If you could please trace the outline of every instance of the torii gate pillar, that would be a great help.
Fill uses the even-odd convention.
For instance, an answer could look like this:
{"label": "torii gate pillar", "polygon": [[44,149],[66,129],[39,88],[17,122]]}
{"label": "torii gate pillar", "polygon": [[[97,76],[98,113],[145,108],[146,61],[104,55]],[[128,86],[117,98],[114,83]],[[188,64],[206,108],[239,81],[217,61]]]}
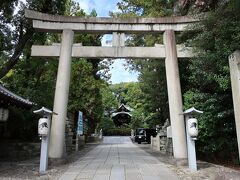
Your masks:
{"label": "torii gate pillar", "polygon": [[166,30],[164,33],[164,41],[166,56],[165,62],[166,74],[167,81],[168,95],[169,107],[171,124],[172,128],[172,135],[173,145],[174,157],[179,159],[183,158],[187,158],[187,151],[186,140],[185,129],[183,113],[182,97],[181,90],[179,73],[177,56],[177,52],[175,38],[175,34],[173,30]]}
{"label": "torii gate pillar", "polygon": [[73,38],[74,32],[71,30],[63,30],[62,35],[61,48],[59,61],[57,79],[55,92],[54,103],[53,111],[57,113],[59,115],[53,115],[52,120],[52,125],[50,138],[50,142],[49,157],[52,158],[62,158],[65,152],[65,123],[67,115],[68,94],[69,94],[70,75],[71,69],[71,60],[72,50]]}
{"label": "torii gate pillar", "polygon": [[239,159],[240,161],[240,79],[240,50],[238,50],[229,56],[229,62],[230,72],[232,91],[233,101],[235,120],[236,128],[238,147],[238,151]]}

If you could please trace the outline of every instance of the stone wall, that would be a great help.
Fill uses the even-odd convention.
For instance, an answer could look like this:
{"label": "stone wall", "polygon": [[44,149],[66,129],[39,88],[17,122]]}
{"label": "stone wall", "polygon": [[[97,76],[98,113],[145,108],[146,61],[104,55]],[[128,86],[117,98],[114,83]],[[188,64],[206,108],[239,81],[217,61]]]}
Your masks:
{"label": "stone wall", "polygon": [[164,154],[166,154],[166,148],[167,136],[165,132],[161,131],[160,130],[159,135],[160,139],[159,137],[160,143],[160,152]]}
{"label": "stone wall", "polygon": [[156,137],[151,137],[151,148],[154,150],[159,151],[164,154],[171,155],[173,155],[173,151],[172,140],[170,129],[171,131],[169,120],[166,120],[165,124],[164,122],[164,126],[160,127],[160,129]]}
{"label": "stone wall", "polygon": [[[36,143],[30,142],[15,142],[4,140],[6,141],[0,142],[1,151],[0,149],[0,158],[1,160],[6,159],[10,159],[19,160],[26,159],[34,157],[40,157],[40,150],[41,140],[38,140],[40,141]],[[76,150],[76,132],[74,124],[74,117],[73,115],[69,115],[69,117],[66,121],[65,138],[66,147],[66,151],[68,154]],[[79,138],[79,146],[83,146],[85,144],[85,140],[81,138]]]}
{"label": "stone wall", "polygon": [[160,138],[158,133],[156,136],[157,137],[152,137],[151,135],[151,149],[157,151],[161,150],[160,149]]}
{"label": "stone wall", "polygon": [[102,141],[103,137],[103,133],[101,128],[100,130],[95,129],[95,133],[93,134],[90,135],[92,136],[88,136],[87,142],[98,142]]}
{"label": "stone wall", "polygon": [[0,159],[3,160],[5,159],[10,160],[10,159],[15,160],[21,160],[28,159],[30,158],[39,156],[40,158],[40,142],[36,143],[22,142],[10,142],[5,141],[0,143],[1,150],[0,153]]}
{"label": "stone wall", "polygon": [[172,138],[167,138],[166,145],[166,154],[169,155],[173,156],[173,149]]}
{"label": "stone wall", "polygon": [[76,129],[74,125],[74,116],[73,114],[69,114],[71,115],[67,115],[70,117],[66,119],[65,134],[66,151],[68,153],[72,153],[70,152],[75,151],[76,141],[76,132],[75,128]]}

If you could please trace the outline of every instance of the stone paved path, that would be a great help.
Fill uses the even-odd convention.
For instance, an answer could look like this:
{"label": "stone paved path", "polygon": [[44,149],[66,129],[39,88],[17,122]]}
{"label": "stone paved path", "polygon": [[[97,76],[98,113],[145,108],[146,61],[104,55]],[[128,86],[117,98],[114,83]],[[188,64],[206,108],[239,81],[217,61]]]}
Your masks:
{"label": "stone paved path", "polygon": [[72,179],[81,180],[141,180],[178,180],[177,175],[169,169],[161,162],[157,159],[135,145],[131,141],[129,137],[104,137],[103,143],[94,149],[87,153],[87,155],[81,158],[69,166],[68,170],[58,179],[63,180],[74,180]]}

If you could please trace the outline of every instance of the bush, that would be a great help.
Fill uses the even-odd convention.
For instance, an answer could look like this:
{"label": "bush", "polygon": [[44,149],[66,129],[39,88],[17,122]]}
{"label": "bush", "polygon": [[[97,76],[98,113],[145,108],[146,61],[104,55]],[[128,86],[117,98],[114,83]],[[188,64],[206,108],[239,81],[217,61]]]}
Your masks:
{"label": "bush", "polygon": [[110,129],[106,129],[103,131],[103,135],[106,136],[130,136],[131,134],[131,129],[129,128],[112,128]]}

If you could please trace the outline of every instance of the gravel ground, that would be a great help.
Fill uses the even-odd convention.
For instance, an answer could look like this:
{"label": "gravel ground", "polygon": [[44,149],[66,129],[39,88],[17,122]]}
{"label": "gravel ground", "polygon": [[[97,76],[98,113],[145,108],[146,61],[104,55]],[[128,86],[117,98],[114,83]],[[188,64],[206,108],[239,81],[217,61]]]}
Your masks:
{"label": "gravel ground", "polygon": [[159,152],[155,151],[152,151],[149,147],[151,146],[148,144],[140,144],[138,146],[147,152],[151,154],[157,158],[162,162],[163,162],[168,165],[169,168],[176,172],[180,179],[185,180],[240,180],[240,171],[225,167],[209,163],[208,162],[198,161],[197,162],[198,171],[196,172],[192,172],[189,170],[186,162],[177,162],[174,158],[164,155]]}
{"label": "gravel ground", "polygon": [[[13,180],[30,179],[45,180],[49,179],[53,180],[57,179],[65,172],[67,168],[71,163],[84,156],[88,152],[92,149],[96,147],[98,144],[91,143],[93,144],[88,144],[82,149],[78,152],[75,152],[68,156],[66,163],[61,165],[50,165],[48,170],[46,174],[40,176],[38,172],[39,168],[39,157],[37,158],[27,160],[23,161],[7,162],[0,161],[0,180]],[[156,157],[161,161],[165,163],[171,169],[176,172],[180,179],[185,180],[240,180],[240,171],[209,163],[200,161],[198,161],[198,168],[199,168],[197,172],[190,172],[186,164],[177,162],[176,160],[170,157],[163,155],[159,152],[153,151],[149,148],[149,144],[140,144],[139,147]]]}
{"label": "gravel ground", "polygon": [[69,165],[70,164],[83,156],[92,149],[96,147],[99,144],[95,143],[97,144],[91,143],[93,144],[88,144],[83,148],[79,151],[73,153],[67,157],[67,161],[63,164],[53,165],[50,164],[46,174],[44,175],[40,175],[39,172],[39,157],[22,161],[18,161],[6,162],[0,161],[0,180],[17,180],[26,179],[47,180],[49,179],[54,180],[59,178],[66,170]]}

